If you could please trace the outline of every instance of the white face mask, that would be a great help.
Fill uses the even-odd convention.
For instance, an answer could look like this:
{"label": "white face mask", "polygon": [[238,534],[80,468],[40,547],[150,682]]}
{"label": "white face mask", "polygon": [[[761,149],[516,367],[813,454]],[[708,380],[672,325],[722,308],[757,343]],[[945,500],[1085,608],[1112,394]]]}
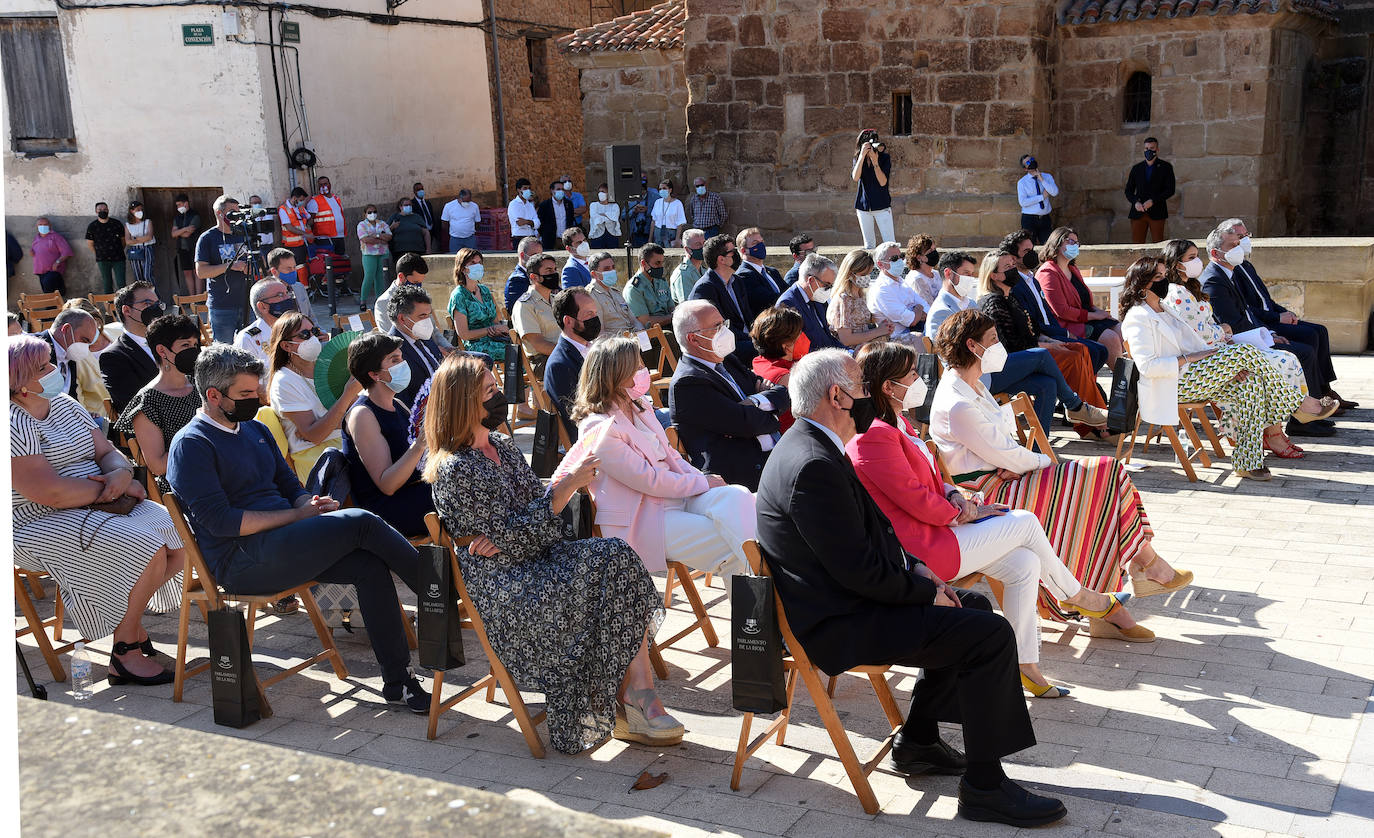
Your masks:
{"label": "white face mask", "polygon": [[92,354],[89,343],[81,342],[75,342],[66,348],[67,359],[78,362],[91,358]]}
{"label": "white face mask", "polygon": [[1243,245],[1238,243],[1237,245],[1224,253],[1223,255],[1228,264],[1234,267],[1239,266],[1245,259],[1246,254]]}
{"label": "white face mask", "polygon": [[186,206],[178,206],[177,209],[178,213],[182,214],[186,214],[190,208]]}
{"label": "white face mask", "polygon": [[1007,352],[1004,346],[999,341],[984,349],[981,359],[983,373],[990,374],[1000,372],[1004,367],[1007,357]]}
{"label": "white face mask", "polygon": [[306,340],[300,342],[296,350],[296,354],[303,360],[309,362],[313,362],[320,356],[322,349],[322,345],[317,337],[313,335]]}
{"label": "white face mask", "polygon": [[434,322],[428,317],[413,324],[411,330],[415,339],[420,340],[427,340],[432,337],[435,329]]}
{"label": "white face mask", "polygon": [[373,211],[369,211],[366,215],[367,220],[372,221],[376,221],[378,216],[377,212]]}
{"label": "white face mask", "polygon": [[977,285],[977,278],[972,276],[959,275],[955,288],[961,297],[971,297],[976,293]]}
{"label": "white face mask", "polygon": [[928,389],[926,382],[918,376],[907,388],[901,402],[901,407],[903,411],[914,409],[924,404]]}
{"label": "white face mask", "polygon": [[821,286],[810,294],[812,301],[823,304],[827,304],[830,300],[833,292],[831,286]]}
{"label": "white face mask", "polygon": [[135,218],[141,220],[144,216],[144,212],[141,210],[134,210],[133,214]]}
{"label": "white face mask", "polygon": [[1241,239],[1239,244],[1244,248],[1244,252],[1247,257],[1253,253],[1253,244],[1250,236],[1247,235]]}
{"label": "white face mask", "polygon": [[604,191],[600,191],[598,194],[598,198],[600,202],[604,203],[608,201],[608,193]]}
{"label": "white face mask", "polygon": [[711,341],[712,347],[711,351],[722,358],[722,359],[734,352],[736,345],[735,334],[727,328],[722,326],[718,332],[714,335]]}
{"label": "white face mask", "polygon": [[1199,277],[1203,270],[1204,265],[1200,257],[1195,257],[1183,264],[1186,274],[1188,278],[1195,279]]}
{"label": "white face mask", "polygon": [[577,258],[585,260],[589,256],[590,250],[590,245],[585,241],[583,241],[574,247],[574,254]]}

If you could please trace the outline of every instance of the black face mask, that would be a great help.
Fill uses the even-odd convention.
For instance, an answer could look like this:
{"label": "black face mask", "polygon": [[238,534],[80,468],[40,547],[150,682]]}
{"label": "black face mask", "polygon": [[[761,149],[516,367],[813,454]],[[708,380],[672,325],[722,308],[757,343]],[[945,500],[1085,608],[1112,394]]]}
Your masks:
{"label": "black face mask", "polygon": [[1029,270],[1035,270],[1039,264],[1039,259],[1033,248],[1025,254],[1021,259],[1022,264]]}
{"label": "black face mask", "polygon": [[658,280],[662,280],[664,277],[665,270],[663,266],[648,269],[648,275],[653,279]]}
{"label": "black face mask", "polygon": [[1022,281],[1022,278],[1017,270],[1013,268],[1005,272],[1003,276],[1004,283],[1011,287]]}
{"label": "black face mask", "polygon": [[602,324],[599,316],[595,316],[587,320],[575,324],[572,331],[579,337],[588,342],[595,340],[601,334]]}
{"label": "black face mask", "polygon": [[267,304],[267,310],[270,316],[274,318],[279,318],[286,313],[299,310],[298,301],[293,297]]}
{"label": "black face mask", "polygon": [[689,248],[687,251],[690,259],[697,261],[702,261],[704,257],[703,248],[699,247],[695,248]]}
{"label": "black face mask", "polygon": [[97,217],[103,220],[108,219],[109,215],[109,210],[102,210],[97,212]]}
{"label": "black face mask", "polygon": [[545,275],[540,274],[538,278],[539,283],[544,287],[551,290],[558,290],[560,287],[560,278],[557,274]]}
{"label": "black face mask", "polygon": [[180,372],[188,376],[193,376],[195,364],[201,351],[201,346],[191,346],[175,354],[173,361],[175,368]]}
{"label": "black face mask", "polygon": [[1144,158],[1148,161],[1153,161],[1156,157],[1158,153],[1153,150],[1147,148],[1144,152]]}
{"label": "black face mask", "polygon": [[926,264],[932,268],[938,266],[939,257],[940,255],[938,249],[932,249],[925,258]]}
{"label": "black face mask", "polygon": [[139,315],[140,322],[146,327],[165,312],[165,305],[160,301],[155,301],[142,310]]}
{"label": "black face mask", "polygon": [[865,433],[871,426],[877,416],[875,407],[871,398],[866,396],[857,398],[851,397],[852,403],[848,409],[855,424],[855,431],[859,434]]}
{"label": "black face mask", "polygon": [[[251,397],[233,400],[226,399],[222,397],[220,406],[227,420],[237,423],[253,419],[260,408],[261,404],[258,397],[255,395]],[[224,401],[231,401],[234,406],[228,410],[224,407]]]}
{"label": "black face mask", "polygon": [[1154,282],[1149,286],[1149,290],[1161,299],[1167,297],[1169,290],[1170,282],[1166,279],[1162,279]]}
{"label": "black face mask", "polygon": [[740,267],[742,260],[738,251],[732,251],[730,255],[731,257],[731,269],[736,270]]}
{"label": "black face mask", "polygon": [[489,430],[495,430],[507,421],[507,414],[508,402],[503,392],[499,391],[483,403],[483,408],[486,414],[481,420],[481,424]]}

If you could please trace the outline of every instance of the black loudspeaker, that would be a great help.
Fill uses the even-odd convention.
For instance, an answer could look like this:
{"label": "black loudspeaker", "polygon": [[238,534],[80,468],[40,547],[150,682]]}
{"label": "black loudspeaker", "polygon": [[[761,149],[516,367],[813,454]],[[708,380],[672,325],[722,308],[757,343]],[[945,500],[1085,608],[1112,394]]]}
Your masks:
{"label": "black loudspeaker", "polygon": [[606,147],[605,152],[607,179],[612,201],[623,202],[629,197],[643,194],[641,182],[641,150],[639,146],[631,145],[615,145]]}

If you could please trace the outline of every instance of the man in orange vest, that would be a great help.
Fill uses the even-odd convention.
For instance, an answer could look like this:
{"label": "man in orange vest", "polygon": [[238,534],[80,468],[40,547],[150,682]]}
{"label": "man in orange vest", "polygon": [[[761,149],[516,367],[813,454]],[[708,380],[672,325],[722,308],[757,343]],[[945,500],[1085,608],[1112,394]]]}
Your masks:
{"label": "man in orange vest", "polygon": [[341,255],[345,254],[345,224],[342,206],[332,192],[329,177],[319,177],[317,181],[318,193],[310,199],[306,206],[311,218],[312,231],[316,239],[327,239],[331,241],[335,253]]}
{"label": "man in orange vest", "polygon": [[278,207],[278,218],[282,234],[282,245],[293,252],[298,266],[305,266],[308,262],[307,242],[313,241],[315,237],[311,229],[309,216],[304,207],[308,197],[304,189],[298,186],[292,190],[288,199]]}

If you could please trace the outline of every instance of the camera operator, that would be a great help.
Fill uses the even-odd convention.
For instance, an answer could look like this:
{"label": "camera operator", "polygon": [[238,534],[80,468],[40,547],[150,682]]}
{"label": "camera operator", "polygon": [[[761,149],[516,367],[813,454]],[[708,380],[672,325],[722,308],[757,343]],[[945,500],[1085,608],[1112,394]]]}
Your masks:
{"label": "camera operator", "polygon": [[248,292],[249,254],[242,226],[232,226],[230,216],[238,211],[238,202],[227,195],[221,195],[212,203],[216,225],[202,233],[197,241],[195,269],[197,277],[206,281],[210,322],[214,341],[232,344],[236,332],[248,322],[245,314]]}
{"label": "camera operator", "polygon": [[864,240],[865,249],[873,250],[879,240],[886,241],[895,240],[889,188],[889,179],[891,171],[891,159],[884,143],[879,140],[875,129],[866,129],[858,136],[851,177],[858,185],[855,207]]}

